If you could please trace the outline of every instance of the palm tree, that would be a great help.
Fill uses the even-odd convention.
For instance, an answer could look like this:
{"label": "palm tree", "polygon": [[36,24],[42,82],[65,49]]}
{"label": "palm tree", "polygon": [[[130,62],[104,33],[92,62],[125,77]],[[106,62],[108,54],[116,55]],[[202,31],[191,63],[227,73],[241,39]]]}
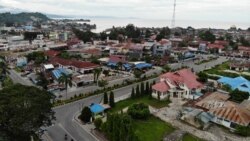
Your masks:
{"label": "palm tree", "polygon": [[68,74],[62,73],[61,77],[58,79],[60,85],[61,83],[65,85],[66,91],[66,101],[67,99],[67,94],[68,86],[72,87],[72,75]]}
{"label": "palm tree", "polygon": [[[94,71],[94,82],[98,83],[99,76],[101,75],[102,69],[100,68],[95,68]],[[98,84],[97,83],[97,85],[98,85]]]}
{"label": "palm tree", "polygon": [[118,62],[117,65],[118,69],[122,70],[123,63],[122,62]]}

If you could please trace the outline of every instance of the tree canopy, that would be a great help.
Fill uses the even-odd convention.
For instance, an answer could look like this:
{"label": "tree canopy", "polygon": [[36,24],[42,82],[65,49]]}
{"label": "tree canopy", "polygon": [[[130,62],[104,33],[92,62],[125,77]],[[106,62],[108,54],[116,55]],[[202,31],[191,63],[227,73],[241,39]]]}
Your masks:
{"label": "tree canopy", "polygon": [[148,105],[147,105],[143,103],[137,103],[139,104],[134,104],[128,108],[128,113],[127,111],[128,115],[129,115],[134,119],[147,119],[150,115],[150,113]]}
{"label": "tree canopy", "polygon": [[112,114],[107,116],[107,120],[103,125],[102,129],[106,134],[109,140],[112,141],[138,141],[138,137],[135,134],[133,127],[133,122],[131,118],[131,117],[126,114]]}
{"label": "tree canopy", "polygon": [[0,129],[0,133],[5,135],[8,140],[14,141],[18,141],[29,140],[31,135],[36,135],[40,131],[40,127],[45,126],[49,126],[55,118],[52,109],[52,105],[51,101],[54,98],[52,94],[46,91],[38,89],[38,88],[30,86],[25,86],[20,84],[17,84],[7,87],[0,91]]}
{"label": "tree canopy", "polygon": [[237,102],[241,102],[249,98],[249,94],[250,93],[241,91],[238,89],[233,90],[235,91],[230,92],[230,97],[231,95],[230,99]]}
{"label": "tree canopy", "polygon": [[213,43],[215,41],[216,37],[215,36],[211,31],[207,30],[208,31],[204,31],[199,34],[199,36],[202,40],[212,42]]}

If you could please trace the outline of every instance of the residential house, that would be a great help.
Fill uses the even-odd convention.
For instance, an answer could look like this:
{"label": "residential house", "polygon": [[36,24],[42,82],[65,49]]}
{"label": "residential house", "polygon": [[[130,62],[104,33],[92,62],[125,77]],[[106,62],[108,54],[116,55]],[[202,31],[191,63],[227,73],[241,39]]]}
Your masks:
{"label": "residential house", "polygon": [[243,46],[239,46],[238,48],[239,54],[242,58],[243,57],[250,58],[250,47]]}
{"label": "residential house", "polygon": [[230,66],[230,70],[241,71],[249,71],[250,69],[250,61],[232,61],[229,66]]}
{"label": "residential house", "polygon": [[171,42],[169,40],[163,39],[158,43],[159,44],[154,45],[153,50],[153,55],[161,56],[162,57],[170,54],[170,50],[172,46]]}
{"label": "residential house", "polygon": [[203,88],[203,84],[197,81],[197,76],[189,69],[184,69],[174,72],[169,72],[164,74],[160,76],[160,82],[152,86],[153,92],[152,91],[152,96],[157,99],[163,100],[169,97],[174,98],[179,98],[194,99],[196,94],[200,94],[201,89]]}
{"label": "residential house", "polygon": [[[249,81],[243,77],[241,76],[234,78],[226,77],[222,77],[218,80],[217,80],[220,84],[225,85],[229,85],[233,90],[237,89],[244,92],[248,92],[250,95],[250,81]],[[250,98],[249,99],[250,101]]]}
{"label": "residential house", "polygon": [[51,58],[50,61],[54,66],[58,66],[60,68],[64,68],[69,69],[73,71],[81,73],[81,74],[85,74],[92,73],[94,69],[100,67],[99,65],[89,62],[85,62],[76,60],[68,60],[60,58],[54,57],[55,58]]}
{"label": "residential house", "polygon": [[129,48],[129,52],[127,53],[129,53],[129,57],[131,58],[135,58],[140,59],[143,55],[143,48],[144,48],[142,44],[131,44]]}
{"label": "residential house", "polygon": [[219,92],[215,92],[213,93],[212,93],[203,99],[198,102],[197,102],[195,106],[202,109],[206,112],[213,115],[214,117],[210,120],[213,122],[224,126],[228,128],[233,129],[237,126],[236,125],[248,126],[250,122],[250,111],[248,111],[242,104],[238,104],[227,100],[231,97],[227,94],[224,94]]}
{"label": "residential house", "polygon": [[217,44],[208,44],[208,50],[209,48],[210,52],[217,53],[221,53],[224,51],[222,51],[225,47],[223,45]]}

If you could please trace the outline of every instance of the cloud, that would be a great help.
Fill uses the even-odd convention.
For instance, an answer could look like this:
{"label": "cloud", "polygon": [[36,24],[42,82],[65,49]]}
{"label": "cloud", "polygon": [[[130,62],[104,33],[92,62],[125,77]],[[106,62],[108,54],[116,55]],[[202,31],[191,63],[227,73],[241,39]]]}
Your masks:
{"label": "cloud", "polygon": [[[104,16],[127,17],[133,17],[151,19],[164,19],[168,20],[171,19],[173,11],[173,4],[174,0],[0,0],[0,5],[21,9],[23,9],[26,11],[36,11],[46,13],[64,15],[91,16]],[[238,1],[232,0],[177,0],[176,15],[176,19],[183,20],[223,21],[230,21],[245,22],[250,23],[250,0],[242,0]]]}

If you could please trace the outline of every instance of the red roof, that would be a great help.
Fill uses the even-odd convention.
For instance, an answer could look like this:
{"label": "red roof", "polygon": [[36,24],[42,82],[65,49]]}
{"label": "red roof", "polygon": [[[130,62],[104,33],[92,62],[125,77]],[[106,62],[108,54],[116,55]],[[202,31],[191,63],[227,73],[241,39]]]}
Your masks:
{"label": "red roof", "polygon": [[68,60],[56,57],[54,58],[53,58],[49,61],[53,64],[60,64],[64,66],[73,66],[77,68],[95,68],[100,66],[98,65],[90,62],[86,62],[75,60]]}
{"label": "red roof", "polygon": [[165,82],[160,82],[152,86],[152,89],[162,92],[167,92],[170,88],[170,86]]}
{"label": "red roof", "polygon": [[239,46],[238,49],[239,50],[245,51],[249,51],[250,53],[250,47],[243,46]]}
{"label": "red roof", "polygon": [[90,54],[93,55],[101,55],[101,51],[98,49],[94,49],[96,48],[92,49],[88,49],[81,51],[84,53]]}
{"label": "red roof", "polygon": [[230,43],[228,41],[224,41],[216,40],[215,43],[216,44],[224,46],[226,46]]}
{"label": "red roof", "polygon": [[216,48],[217,49],[222,49],[226,48],[222,45],[218,44],[210,44],[209,43],[208,48],[212,49]]}
{"label": "red roof", "polygon": [[173,85],[176,85],[180,83],[184,83],[189,89],[195,89],[203,87],[203,86],[204,85],[197,81],[197,79],[198,77],[189,69],[183,69],[175,72],[171,72],[161,75],[161,79],[162,78],[168,79]]}
{"label": "red roof", "polygon": [[45,55],[51,57],[55,57],[61,53],[59,51],[49,50],[47,51],[45,51]]}
{"label": "red roof", "polygon": [[120,62],[125,63],[126,63],[126,56],[122,55],[111,55],[109,58],[109,62],[116,63]]}

